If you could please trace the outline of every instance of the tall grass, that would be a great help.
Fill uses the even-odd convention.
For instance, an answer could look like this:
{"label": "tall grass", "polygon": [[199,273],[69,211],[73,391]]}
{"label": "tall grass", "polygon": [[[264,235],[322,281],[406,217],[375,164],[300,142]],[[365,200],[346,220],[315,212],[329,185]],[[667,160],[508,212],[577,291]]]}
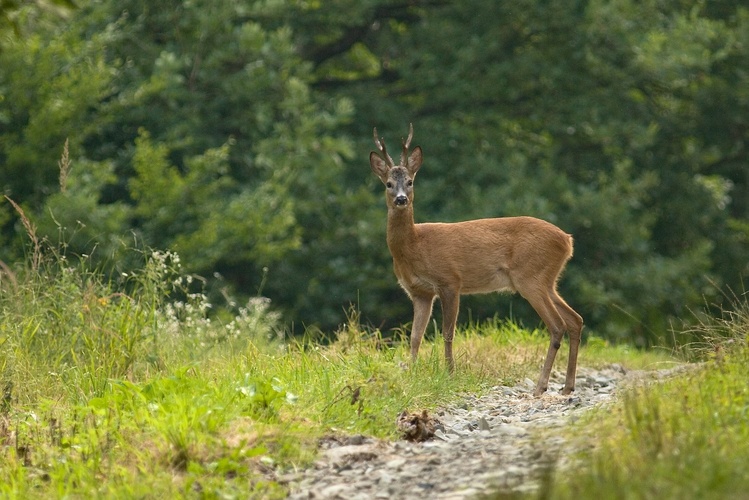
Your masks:
{"label": "tall grass", "polygon": [[0,404],[0,498],[231,496],[277,498],[286,496],[286,487],[275,480],[276,472],[310,464],[321,435],[362,433],[385,438],[396,438],[395,418],[402,410],[430,410],[460,398],[463,393],[478,393],[498,384],[511,384],[519,379],[536,376],[549,340],[545,332],[524,330],[511,323],[496,321],[459,330],[456,353],[459,369],[452,376],[444,366],[441,338],[424,344],[418,362],[411,365],[407,343],[383,337],[379,331],[362,326],[354,309],[333,341],[324,346],[305,339],[285,339],[266,299],[255,298],[243,307],[218,313],[183,272],[175,253],[145,252],[142,271],[115,280],[88,266],[85,258],[74,260],[48,248],[37,263],[14,271],[14,279],[0,280],[0,360],[3,394]]}
{"label": "tall grass", "polygon": [[[395,417],[405,409],[431,409],[472,392],[535,374],[548,340],[541,332],[527,332],[499,321],[459,332],[459,372],[452,377],[443,365],[441,340],[426,344],[416,365],[410,363],[407,346],[384,338],[379,331],[361,326],[355,309],[331,343],[325,346],[303,339],[285,339],[267,300],[255,297],[242,307],[217,311],[198,287],[200,282],[183,273],[178,255],[167,252],[141,252],[144,264],[140,271],[107,279],[101,269],[90,268],[87,257],[71,257],[36,240],[27,265],[3,271],[0,287],[0,498],[228,496],[284,497],[286,491],[274,479],[275,471],[310,463],[322,434],[361,433],[383,437],[396,437]],[[28,231],[34,226],[25,218]]]}
{"label": "tall grass", "polygon": [[134,378],[145,376],[163,363],[170,332],[164,326],[169,316],[164,301],[174,288],[169,281],[173,272],[168,254],[157,252],[148,255],[142,271],[126,277],[119,283],[104,281],[102,272],[88,268],[86,258],[72,260],[51,250],[49,257],[35,257],[33,266],[18,271],[13,282],[4,282],[0,299],[0,338],[2,342],[0,364],[2,380],[8,382],[15,380],[14,399],[20,403],[32,403],[53,394],[67,393],[66,400],[72,403],[82,402],[107,390],[107,381],[112,378]]}
{"label": "tall grass", "polygon": [[743,302],[722,318],[703,324],[700,333],[704,339],[713,339],[706,361],[686,374],[660,383],[633,387],[619,405],[594,415],[586,424],[585,440],[595,444],[593,451],[582,456],[573,469],[566,472],[542,494],[548,498],[605,498],[638,499],[663,498],[747,498],[749,489],[749,345],[746,340],[749,329],[749,305]]}
{"label": "tall grass", "polygon": [[[194,478],[215,473],[216,491],[257,491],[273,495],[279,486],[258,480],[254,457],[271,453],[268,443],[287,443],[279,448],[301,450],[302,440],[293,440],[292,434],[260,440],[261,428],[277,416],[288,394],[275,383],[248,375],[245,361],[257,357],[277,330],[277,319],[264,299],[253,299],[246,305],[210,318],[211,304],[182,269],[176,253],[141,250],[144,266],[133,274],[107,278],[101,269],[90,268],[87,256],[66,256],[62,248],[52,248],[37,237],[35,227],[19,205],[12,202],[31,241],[28,263],[12,268],[6,265],[0,272],[0,497],[128,496],[173,495],[209,487]],[[225,474],[236,475],[238,480],[224,484]],[[244,377],[236,372],[245,363]],[[304,458],[302,450],[292,454]]]}

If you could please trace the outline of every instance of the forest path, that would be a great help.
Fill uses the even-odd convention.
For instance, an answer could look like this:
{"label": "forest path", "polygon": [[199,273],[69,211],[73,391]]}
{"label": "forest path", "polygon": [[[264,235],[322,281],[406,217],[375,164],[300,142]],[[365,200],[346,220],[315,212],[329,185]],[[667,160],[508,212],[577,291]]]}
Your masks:
{"label": "forest path", "polygon": [[[528,379],[513,387],[497,386],[481,397],[467,396],[458,405],[439,410],[435,416],[441,423],[433,439],[424,442],[386,441],[357,436],[323,441],[318,461],[311,468],[281,476],[277,480],[291,485],[291,499],[344,499],[349,500],[429,498],[454,500],[473,498],[494,492],[531,492],[538,489],[550,466],[563,469],[575,450],[565,430],[576,423],[585,412],[613,401],[623,385],[636,380],[657,380],[678,371],[680,367],[654,371],[629,371],[618,365],[612,365],[601,369],[579,368],[577,376],[575,393],[568,397],[552,391],[537,399],[531,395],[536,383]],[[564,381],[563,373],[554,373],[550,387],[561,387]]]}

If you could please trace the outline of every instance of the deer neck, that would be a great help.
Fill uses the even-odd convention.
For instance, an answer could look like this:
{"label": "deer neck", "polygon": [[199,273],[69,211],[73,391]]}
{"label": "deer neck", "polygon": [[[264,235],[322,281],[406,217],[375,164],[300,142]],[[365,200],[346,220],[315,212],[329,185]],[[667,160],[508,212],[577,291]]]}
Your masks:
{"label": "deer neck", "polygon": [[388,209],[387,240],[388,246],[394,259],[398,260],[406,255],[416,242],[416,231],[414,221],[414,215],[412,205],[405,209]]}

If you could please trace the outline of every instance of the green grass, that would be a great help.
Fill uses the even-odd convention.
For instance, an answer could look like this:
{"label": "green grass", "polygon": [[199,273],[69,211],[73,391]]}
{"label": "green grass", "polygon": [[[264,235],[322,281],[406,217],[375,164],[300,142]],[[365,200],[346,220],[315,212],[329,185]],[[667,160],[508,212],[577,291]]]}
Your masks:
{"label": "green grass", "polygon": [[395,418],[402,410],[436,409],[468,392],[479,393],[492,386],[536,375],[549,341],[544,332],[523,330],[510,323],[496,321],[460,331],[456,342],[457,374],[450,375],[443,364],[441,339],[423,344],[418,363],[411,365],[407,343],[385,339],[378,331],[360,326],[355,310],[329,346],[305,340],[284,339],[276,317],[264,299],[252,299],[246,306],[206,315],[213,307],[182,271],[177,255],[159,252],[145,253],[142,272],[105,282],[100,271],[87,268],[87,259],[73,261],[48,249],[27,267],[3,274],[0,285],[0,498],[232,496],[283,497],[287,491],[273,480],[273,472],[306,465],[313,461],[320,436],[354,432],[385,438],[396,438]]}
{"label": "green grass", "polygon": [[662,383],[634,386],[616,406],[595,413],[575,427],[584,427],[580,440],[594,445],[592,450],[581,455],[573,470],[560,473],[550,482],[540,496],[547,498],[601,498],[624,499],[676,498],[749,498],[749,390],[749,345],[746,340],[749,329],[749,308],[744,304],[726,317],[702,328],[705,337],[712,340],[711,349],[701,351],[705,361],[682,374]]}
{"label": "green grass", "polygon": [[597,337],[590,337],[587,341],[579,357],[579,363],[586,367],[599,368],[613,364],[619,364],[631,370],[651,370],[667,368],[683,363],[686,357],[683,350],[676,351],[670,348],[654,347],[646,350],[637,348],[627,344],[620,344],[616,345]]}
{"label": "green grass", "polygon": [[[498,320],[462,328],[456,336],[457,372],[451,376],[443,366],[441,338],[423,343],[418,363],[410,364],[407,342],[383,337],[379,331],[361,326],[355,309],[327,346],[305,339],[285,339],[277,317],[264,299],[254,299],[242,307],[216,309],[182,271],[177,255],[159,252],[143,253],[143,271],[106,282],[101,272],[87,268],[87,259],[70,260],[39,245],[28,266],[0,275],[0,498],[176,497],[285,497],[285,487],[274,480],[274,472],[308,465],[314,459],[318,440],[324,435],[361,433],[384,438],[397,438],[395,419],[402,410],[431,410],[471,393],[481,393],[492,386],[536,377],[549,343],[547,333]],[[744,471],[749,460],[748,407],[749,350],[746,345],[747,314],[735,314],[709,331],[717,339],[705,365],[667,383],[633,389],[619,405],[578,424],[580,438],[596,445],[593,451],[581,456],[573,474],[550,478],[543,495],[551,497],[657,498],[741,496],[749,487]],[[615,362],[632,369],[663,368],[676,363],[673,353],[658,350],[642,351],[590,337],[580,354],[580,366],[604,366]],[[556,367],[565,369],[566,349],[560,350]]]}

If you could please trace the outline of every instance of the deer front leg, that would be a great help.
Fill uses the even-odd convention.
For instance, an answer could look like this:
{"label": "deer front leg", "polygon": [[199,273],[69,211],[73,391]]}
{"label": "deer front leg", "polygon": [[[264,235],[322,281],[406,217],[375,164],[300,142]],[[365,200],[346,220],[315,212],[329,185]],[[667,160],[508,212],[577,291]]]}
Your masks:
{"label": "deer front leg", "polygon": [[414,317],[412,325],[411,338],[411,353],[412,361],[416,361],[420,345],[429,320],[431,316],[434,297],[424,296],[413,296],[412,298],[414,309]]}
{"label": "deer front leg", "polygon": [[447,365],[450,372],[454,372],[454,360],[452,348],[455,329],[459,308],[460,296],[458,292],[448,291],[440,291],[440,299],[443,315],[443,332],[445,355]]}

